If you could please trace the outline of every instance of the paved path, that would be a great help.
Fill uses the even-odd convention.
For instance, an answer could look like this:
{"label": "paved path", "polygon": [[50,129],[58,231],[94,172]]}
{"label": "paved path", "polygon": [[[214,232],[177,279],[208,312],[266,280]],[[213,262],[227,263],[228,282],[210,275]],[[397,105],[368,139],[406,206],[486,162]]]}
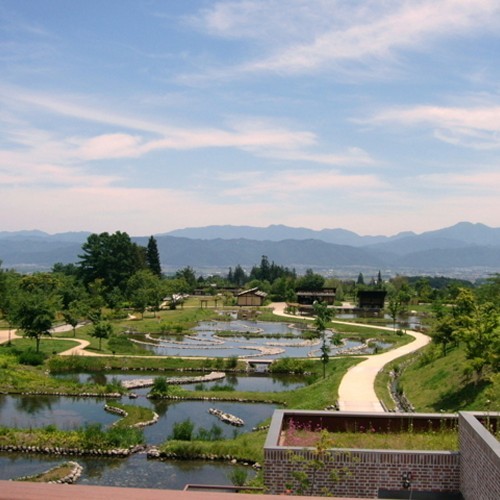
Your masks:
{"label": "paved path", "polygon": [[[375,394],[374,385],[377,374],[386,364],[393,360],[422,348],[430,342],[430,338],[418,332],[407,330],[407,334],[414,337],[414,341],[396,349],[376,355],[372,355],[365,360],[350,368],[341,381],[339,388],[338,404],[341,411],[374,412],[384,412],[383,408]],[[59,354],[64,355],[74,355],[101,356],[102,354],[84,350],[89,345],[89,341],[73,338],[67,338],[80,344]],[[296,319],[298,316],[285,313],[286,303],[271,303],[275,315]],[[10,339],[19,338],[15,330],[0,330],[0,343],[6,342]],[[359,326],[369,328],[384,329],[392,332],[393,328],[359,324],[334,320],[335,323]],[[60,325],[53,330],[59,332],[72,330],[70,325]],[[312,320],[315,318],[300,316],[305,319]]]}
{"label": "paved path", "polygon": [[[339,388],[338,404],[341,411],[371,412],[383,412],[384,410],[379,400],[376,395],[374,387],[376,377],[380,370],[388,363],[393,360],[422,348],[429,343],[431,339],[427,336],[415,331],[407,330],[406,333],[414,338],[414,341],[410,343],[393,350],[376,355],[372,355],[365,360],[350,368],[341,381]],[[273,303],[274,313],[281,316],[290,317],[298,317],[284,313],[286,303]],[[340,321],[333,321],[342,324],[353,324],[370,328],[382,329],[393,331],[393,328],[359,324]],[[306,319],[314,319],[310,317]]]}
{"label": "paved path", "polygon": [[[78,355],[97,356],[101,356],[101,354],[88,351],[84,349],[90,345],[89,341],[71,337],[65,337],[64,340],[70,340],[78,344],[78,345],[65,351],[60,353],[62,355]],[[9,330],[0,330],[0,344],[19,338],[23,338],[23,336],[17,334],[15,329]],[[60,325],[52,329],[53,332],[68,332],[73,330],[72,325]],[[62,338],[47,337],[43,336],[41,342],[55,340],[63,340]]]}

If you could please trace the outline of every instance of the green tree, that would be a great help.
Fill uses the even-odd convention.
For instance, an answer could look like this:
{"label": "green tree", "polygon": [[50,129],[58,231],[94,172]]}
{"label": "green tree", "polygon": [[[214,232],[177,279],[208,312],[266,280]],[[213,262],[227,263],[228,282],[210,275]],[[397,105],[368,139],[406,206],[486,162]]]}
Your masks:
{"label": "green tree", "polygon": [[160,305],[163,298],[163,289],[162,282],[158,276],[153,273],[148,269],[138,271],[128,280],[127,287],[127,296],[135,310],[141,312],[143,318],[144,316],[144,312],[148,307],[155,311],[159,310]]}
{"label": "green tree", "polygon": [[500,310],[500,273],[495,274],[495,275],[488,277],[484,283],[477,289],[477,296],[481,302],[490,302],[494,304]]}
{"label": "green tree", "polygon": [[141,250],[138,245],[132,242],[127,233],[118,231],[113,234],[105,233],[90,235],[82,246],[83,253],[80,257],[79,268],[79,274],[86,286],[98,279],[102,280],[105,292],[110,292],[115,286],[124,292],[128,279],[138,270],[145,267],[144,258],[145,251]]}
{"label": "green tree", "polygon": [[36,343],[36,352],[39,352],[40,340],[42,336],[51,336],[51,330],[55,319],[56,307],[54,299],[39,292],[24,292],[20,301],[17,311],[17,324],[27,337],[35,339]]}
{"label": "green tree", "polygon": [[447,314],[437,319],[434,328],[432,338],[434,342],[442,346],[442,351],[444,357],[447,353],[447,346],[452,343],[455,338],[456,324],[450,314]]}
{"label": "green tree", "polygon": [[188,287],[188,289],[184,291],[188,293],[195,289],[197,285],[197,281],[195,273],[193,269],[189,266],[179,269],[175,274],[175,278],[184,280]]}
{"label": "green tree", "polygon": [[8,338],[8,343],[10,346],[11,336],[11,330],[17,321],[17,313],[20,301],[20,285],[21,276],[17,273],[11,270],[4,270],[0,268],[0,311],[7,322],[9,327]]}
{"label": "green tree", "polygon": [[101,321],[95,324],[91,332],[91,336],[99,339],[99,350],[101,350],[102,339],[108,339],[113,332],[113,326],[108,322]]}
{"label": "green tree", "polygon": [[229,282],[238,286],[243,286],[247,280],[248,278],[245,272],[239,263],[235,268],[234,271],[231,268],[228,276],[228,280]]}
{"label": "green tree", "polygon": [[313,306],[315,315],[314,324],[317,334],[322,339],[321,352],[321,356],[320,356],[323,367],[323,378],[326,378],[326,366],[329,361],[329,356],[330,348],[327,342],[326,335],[327,324],[330,322],[333,316],[333,309],[329,309],[326,304],[319,302],[315,302]]}
{"label": "green tree", "polygon": [[152,236],[150,236],[147,246],[146,255],[147,266],[152,273],[160,278],[162,276],[162,272],[159,253],[156,239]]}
{"label": "green tree", "polygon": [[463,322],[464,326],[461,329],[459,335],[465,346],[466,359],[468,360],[468,371],[476,373],[477,379],[481,379],[485,366],[496,366],[499,354],[498,350],[500,346],[500,331],[497,330],[498,324],[498,312],[492,303],[476,304],[468,320]]}
{"label": "green tree", "polygon": [[307,269],[305,275],[297,279],[296,284],[296,290],[309,291],[322,291],[325,281],[325,277],[313,272],[312,269]]}
{"label": "green tree", "polygon": [[389,294],[387,305],[387,309],[389,314],[393,321],[393,328],[396,329],[396,323],[400,315],[406,312],[410,300],[410,296],[407,290],[403,289],[395,290],[393,289]]}
{"label": "green tree", "polygon": [[70,325],[72,328],[74,338],[76,335],[76,329],[83,315],[83,311],[81,306],[78,301],[74,301],[69,304],[68,309],[63,309],[62,312],[63,317],[66,323]]}

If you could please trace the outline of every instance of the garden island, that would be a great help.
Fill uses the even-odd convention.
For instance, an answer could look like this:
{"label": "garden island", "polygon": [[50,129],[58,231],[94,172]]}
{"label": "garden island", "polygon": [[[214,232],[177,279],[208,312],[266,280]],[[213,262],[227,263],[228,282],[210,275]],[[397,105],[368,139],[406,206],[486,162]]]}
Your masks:
{"label": "garden island", "polygon": [[[426,276],[364,277],[361,272],[357,280],[326,278],[309,270],[301,275],[264,257],[249,272],[237,266],[223,276],[197,276],[189,266],[169,276],[163,275],[154,236],[145,248],[133,243],[125,232],[90,234],[77,264],[54,264],[51,271],[26,275],[0,267],[0,459],[3,479],[179,489],[196,478],[196,482],[303,495],[329,493],[319,479],[332,455],[324,455],[328,448],[342,449],[352,463],[353,450],[424,450],[429,453],[446,452],[445,461],[460,449],[457,412],[483,412],[481,423],[497,439],[496,412],[500,411],[500,275],[495,275],[478,283]],[[268,485],[273,479],[263,453],[273,413],[281,418],[275,444],[287,449],[274,452],[299,464],[298,469],[275,490]],[[340,466],[331,480],[340,485],[353,481],[345,465]],[[414,478],[403,478],[402,489],[410,488]],[[340,418],[347,411],[358,411],[357,418]],[[301,456],[298,449],[312,449],[309,455]]]}

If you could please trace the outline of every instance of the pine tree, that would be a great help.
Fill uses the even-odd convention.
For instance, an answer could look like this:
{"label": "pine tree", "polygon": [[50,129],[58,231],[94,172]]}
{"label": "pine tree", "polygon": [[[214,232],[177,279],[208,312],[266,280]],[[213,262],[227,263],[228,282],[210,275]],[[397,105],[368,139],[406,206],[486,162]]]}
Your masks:
{"label": "pine tree", "polygon": [[148,267],[151,271],[151,272],[161,278],[162,273],[159,253],[156,240],[152,235],[148,242],[146,254],[146,258]]}

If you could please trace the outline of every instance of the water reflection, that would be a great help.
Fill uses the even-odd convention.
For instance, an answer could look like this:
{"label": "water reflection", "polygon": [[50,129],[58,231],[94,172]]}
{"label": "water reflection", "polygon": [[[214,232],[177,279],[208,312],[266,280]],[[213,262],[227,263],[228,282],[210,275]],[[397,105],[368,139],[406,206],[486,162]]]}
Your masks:
{"label": "water reflection", "polygon": [[43,411],[50,412],[53,404],[59,400],[58,396],[37,397],[20,395],[16,398],[15,403],[15,407],[17,411],[27,413],[25,414],[34,415]]}
{"label": "water reflection", "polygon": [[[149,444],[159,444],[171,436],[175,425],[188,419],[193,422],[195,435],[201,429],[209,430],[215,423],[222,429],[221,436],[225,438],[234,438],[236,429],[230,425],[224,424],[207,411],[213,406],[241,418],[246,422],[237,432],[249,432],[271,416],[277,406],[272,404],[231,402],[152,400],[143,397],[132,400],[124,400],[124,402],[149,408],[157,412],[160,418],[156,424],[144,428],[145,441]],[[96,398],[82,398],[39,396],[2,395],[3,405],[0,414],[0,424],[11,427],[24,428],[39,428],[52,425],[64,430],[71,430],[92,423],[98,423],[104,426],[109,426],[120,418],[104,411],[104,400]],[[38,408],[36,412],[32,412],[34,405]],[[50,404],[43,403],[46,399],[50,400]]]}
{"label": "water reflection", "polygon": [[[200,461],[169,461],[147,460],[145,454],[137,454],[125,459],[78,457],[77,461],[83,466],[83,472],[78,484],[109,486],[171,489],[183,489],[187,483],[230,485],[229,476],[236,466],[225,463],[208,463]],[[14,479],[22,476],[38,474],[65,462],[65,458],[50,456],[23,454],[0,454],[0,479],[5,480]],[[251,469],[246,468],[249,478],[255,475]]]}
{"label": "water reflection", "polygon": [[[238,391],[261,392],[278,392],[286,390],[293,390],[308,385],[309,381],[306,377],[298,375],[258,373],[246,374],[237,374],[228,372],[224,379],[211,382],[181,384],[181,388],[188,390],[210,390],[217,386],[226,385],[231,387]],[[165,371],[159,372],[149,371],[147,372],[129,373],[117,372],[103,372],[99,373],[101,384],[102,386],[115,380],[120,381],[128,381],[140,378],[171,377],[179,378],[179,372],[173,371]],[[53,374],[54,378],[68,379],[83,383],[88,383],[95,379],[93,373],[67,373],[63,374]],[[135,389],[132,391],[143,396],[150,392],[150,388]],[[189,372],[185,377],[190,377],[206,375],[206,372]]]}

